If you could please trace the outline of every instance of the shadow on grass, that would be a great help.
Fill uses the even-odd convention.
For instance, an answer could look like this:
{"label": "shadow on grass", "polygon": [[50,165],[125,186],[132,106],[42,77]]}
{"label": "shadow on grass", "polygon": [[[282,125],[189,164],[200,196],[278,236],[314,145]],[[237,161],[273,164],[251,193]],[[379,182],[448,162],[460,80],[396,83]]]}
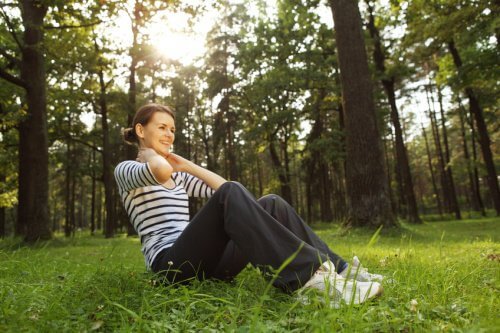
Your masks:
{"label": "shadow on grass", "polygon": [[[400,226],[391,228],[382,228],[378,236],[390,241],[398,241],[402,238],[406,238],[423,244],[428,243],[438,242],[443,239],[447,242],[480,241],[489,241],[498,242],[500,238],[500,218],[496,217],[486,217],[486,218],[440,221],[428,221],[425,218],[423,224],[411,224],[404,221],[400,221]],[[362,241],[368,241],[371,237],[376,236],[377,229],[367,227],[347,228],[338,223],[320,223],[311,225],[316,232],[323,233],[328,232],[329,235],[336,238],[356,238]]]}

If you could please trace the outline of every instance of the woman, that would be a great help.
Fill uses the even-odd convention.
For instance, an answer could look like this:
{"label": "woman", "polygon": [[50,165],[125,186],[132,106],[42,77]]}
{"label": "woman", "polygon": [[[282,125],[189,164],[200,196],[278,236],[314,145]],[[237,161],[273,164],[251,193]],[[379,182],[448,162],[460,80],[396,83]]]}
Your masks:
{"label": "woman", "polygon": [[[265,270],[269,268],[276,270],[288,259],[288,264],[276,275],[272,284],[288,292],[310,288],[327,290],[337,305],[344,303],[359,304],[382,293],[382,286],[374,280],[381,280],[382,276],[368,273],[360,264],[356,257],[353,264],[349,265],[329,248],[305,223],[290,205],[277,195],[268,195],[257,200],[239,183],[227,181],[220,176],[170,151],[175,139],[175,114],[168,106],[149,104],[140,108],[135,115],[132,128],[124,130],[124,141],[137,145],[139,149],[137,160],[121,162],[115,169],[115,176],[123,203],[131,222],[140,237],[147,267],[156,273],[161,274],[170,282],[178,282],[196,278],[232,279],[249,263]],[[208,201],[190,221],[188,208],[188,197],[211,197]]]}

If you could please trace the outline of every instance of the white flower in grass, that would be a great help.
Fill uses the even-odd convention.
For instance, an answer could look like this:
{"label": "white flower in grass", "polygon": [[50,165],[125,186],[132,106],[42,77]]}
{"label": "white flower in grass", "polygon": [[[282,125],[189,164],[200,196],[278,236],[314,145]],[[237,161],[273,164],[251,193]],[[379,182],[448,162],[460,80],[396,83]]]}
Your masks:
{"label": "white flower in grass", "polygon": [[171,266],[173,265],[173,262],[172,261],[168,261],[168,265]]}
{"label": "white flower in grass", "polygon": [[417,309],[418,303],[416,299],[412,299],[410,302],[410,311],[413,312],[417,312]]}

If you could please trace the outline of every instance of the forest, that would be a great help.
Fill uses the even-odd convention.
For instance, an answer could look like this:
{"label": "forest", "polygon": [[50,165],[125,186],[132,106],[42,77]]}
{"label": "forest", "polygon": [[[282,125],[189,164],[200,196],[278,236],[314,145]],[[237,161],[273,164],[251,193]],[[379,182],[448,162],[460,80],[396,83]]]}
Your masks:
{"label": "forest", "polygon": [[[499,76],[500,3],[495,0],[299,0],[213,0],[209,1],[103,0],[70,1],[54,0],[4,0],[0,6],[0,237],[16,235],[30,242],[60,234],[71,236],[80,230],[112,237],[119,233],[134,234],[120,200],[112,172],[120,161],[136,158],[137,148],[124,144],[120,132],[131,125],[133,115],[140,106],[151,102],[170,105],[176,110],[176,153],[245,186],[256,196],[276,192],[292,204],[308,223],[337,222],[347,226],[397,227],[401,221],[418,224],[423,219],[457,220],[468,217],[500,215],[500,192],[498,183],[499,149]],[[203,202],[191,202],[193,215]]]}

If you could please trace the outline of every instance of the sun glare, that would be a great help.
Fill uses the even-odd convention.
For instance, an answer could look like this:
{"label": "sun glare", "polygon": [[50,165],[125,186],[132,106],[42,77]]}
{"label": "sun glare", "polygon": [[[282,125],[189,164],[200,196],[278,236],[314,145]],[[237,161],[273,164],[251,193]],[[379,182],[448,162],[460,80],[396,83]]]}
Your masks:
{"label": "sun glare", "polygon": [[206,32],[210,28],[207,22],[203,20],[196,23],[193,27],[189,27],[189,16],[183,13],[168,13],[161,18],[151,22],[147,29],[147,34],[149,35],[150,43],[162,54],[166,57],[180,62],[185,65],[191,64],[205,52],[205,42]]}

